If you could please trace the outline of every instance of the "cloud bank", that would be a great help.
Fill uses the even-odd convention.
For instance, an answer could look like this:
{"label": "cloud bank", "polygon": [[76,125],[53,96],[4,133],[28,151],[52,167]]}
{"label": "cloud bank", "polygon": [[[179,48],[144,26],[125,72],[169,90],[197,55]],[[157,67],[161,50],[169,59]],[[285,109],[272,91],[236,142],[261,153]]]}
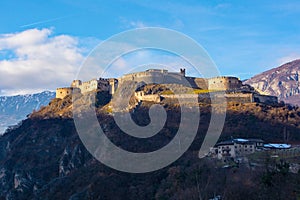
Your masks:
{"label": "cloud bank", "polygon": [[54,35],[53,30],[45,28],[46,29],[30,29],[20,32],[9,34],[0,34],[0,95],[12,95],[16,93],[24,93],[21,91],[25,91],[28,93],[47,89],[52,90],[56,88],[68,85],[75,77],[77,71],[84,57],[83,54],[83,49],[80,47],[78,38],[67,35]]}

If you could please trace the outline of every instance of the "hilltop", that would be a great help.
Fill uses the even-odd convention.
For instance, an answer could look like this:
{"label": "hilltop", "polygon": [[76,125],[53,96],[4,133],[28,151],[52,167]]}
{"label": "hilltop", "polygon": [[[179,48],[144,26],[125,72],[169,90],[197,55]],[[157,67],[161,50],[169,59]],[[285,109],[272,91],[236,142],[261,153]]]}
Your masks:
{"label": "hilltop", "polygon": [[[130,97],[124,109],[116,110],[116,112],[129,112],[134,122],[140,126],[144,126],[150,123],[149,110],[153,104],[159,104],[166,110],[167,119],[162,129],[155,135],[149,138],[141,139],[130,136],[119,128],[114,118],[111,89],[96,86],[96,90],[74,93],[73,87],[57,89],[60,93],[58,97],[51,100],[49,104],[36,111],[32,112],[20,125],[7,131],[0,139],[0,198],[11,199],[121,199],[183,199],[209,199],[220,193],[223,199],[244,199],[246,194],[248,199],[265,199],[279,197],[289,199],[299,196],[298,187],[299,174],[291,174],[286,171],[286,163],[275,162],[270,164],[268,160],[262,161],[267,167],[256,167],[254,171],[251,166],[244,165],[231,169],[224,169],[220,167],[224,164],[208,157],[199,160],[198,153],[209,126],[212,113],[212,101],[209,97],[207,89],[193,89],[193,94],[188,94],[191,90],[183,86],[173,85],[177,90],[172,91],[168,89],[169,85],[159,84],[148,84],[138,87]],[[169,143],[175,136],[179,128],[182,113],[181,107],[188,107],[188,113],[192,112],[195,107],[200,108],[200,119],[198,123],[198,129],[195,139],[187,151],[173,164],[157,171],[141,174],[133,174],[116,171],[104,165],[92,157],[80,140],[74,123],[73,114],[74,110],[82,115],[85,120],[85,108],[94,108],[98,121],[87,126],[86,130],[87,134],[96,127],[100,125],[108,139],[117,146],[131,152],[150,152],[161,148]],[[231,98],[228,102],[214,102],[217,106],[226,105],[227,109],[224,127],[219,140],[224,140],[232,137],[253,138],[259,138],[269,142],[279,142],[300,143],[300,108],[282,103],[266,103],[251,101],[241,101],[242,98]],[[196,102],[181,105],[179,101],[170,96],[175,92],[185,91],[183,98],[196,98]],[[123,95],[129,87],[133,87],[132,83],[120,88],[114,95]],[[87,83],[91,84],[101,82],[105,83],[112,81],[101,79]],[[108,148],[102,152],[107,157],[112,156]],[[216,115],[222,114],[222,109],[216,109]],[[240,88],[235,88],[230,92],[241,92]],[[279,191],[277,187],[286,188]],[[284,169],[277,171],[278,166]],[[290,181],[282,182],[283,178]],[[293,193],[292,197],[287,195]]]}

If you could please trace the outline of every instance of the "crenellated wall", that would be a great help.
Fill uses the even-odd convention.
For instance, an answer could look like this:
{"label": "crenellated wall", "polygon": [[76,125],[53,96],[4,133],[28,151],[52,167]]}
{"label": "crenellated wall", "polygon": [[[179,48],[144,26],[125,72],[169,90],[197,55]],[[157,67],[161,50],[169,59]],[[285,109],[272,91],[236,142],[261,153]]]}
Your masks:
{"label": "crenellated wall", "polygon": [[[114,94],[120,84],[122,84],[127,81],[150,83],[161,83],[166,85],[171,84],[177,84],[182,85],[182,88],[176,86],[180,92],[183,92],[179,98],[191,98],[191,94],[186,91],[187,94],[183,94],[187,88],[207,90],[211,92],[218,91],[225,91],[226,95],[227,101],[248,102],[275,103],[278,101],[277,97],[264,95],[261,95],[246,85],[243,85],[239,79],[235,77],[228,77],[224,76],[211,78],[201,78],[185,76],[185,69],[180,69],[180,72],[168,72],[168,70],[160,69],[151,69],[141,72],[127,74],[117,79],[113,78],[107,79],[106,78],[94,79],[83,83],[81,80],[75,80],[71,83],[71,87],[62,88],[58,88],[56,94],[56,98],[63,98],[68,95],[71,94],[74,89],[80,90],[82,94],[98,90],[110,92],[110,94]],[[138,100],[160,102],[163,97],[157,94],[153,94],[145,95],[144,93],[136,92],[135,95]],[[173,97],[167,94],[168,98],[172,98]]]}
{"label": "crenellated wall", "polygon": [[176,81],[177,78],[178,82],[184,77],[185,73],[185,71],[181,70],[181,72],[168,72],[168,70],[160,69],[150,69],[142,72],[141,72],[126,74],[118,79],[119,83],[120,84],[121,84],[126,81],[132,81],[150,83],[170,83],[174,80]]}
{"label": "crenellated wall", "polygon": [[72,84],[71,82],[71,87],[62,88],[58,88],[57,90],[57,94],[58,98],[63,98],[70,93],[71,88],[79,90],[79,92],[83,94],[86,93],[95,91],[97,90],[110,92],[108,93],[113,94],[118,86],[118,80],[113,78],[110,79],[102,78],[97,79],[93,79],[89,81],[83,82],[80,80],[73,80]]}
{"label": "crenellated wall", "polygon": [[[102,88],[102,84],[104,88],[103,82],[104,83],[106,83],[108,88],[108,83],[103,80],[99,79],[100,80],[93,79],[92,80],[85,82],[83,82],[79,80],[75,80],[71,83],[71,87],[78,88],[81,90],[81,93],[84,93],[93,91],[98,89],[99,87],[100,85]],[[98,85],[98,80],[99,82],[99,86]]]}

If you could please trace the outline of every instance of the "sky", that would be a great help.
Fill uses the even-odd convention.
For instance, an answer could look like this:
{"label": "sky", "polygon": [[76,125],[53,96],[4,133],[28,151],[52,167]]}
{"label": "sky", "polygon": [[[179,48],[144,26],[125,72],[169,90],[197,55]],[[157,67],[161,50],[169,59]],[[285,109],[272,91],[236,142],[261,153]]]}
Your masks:
{"label": "sky", "polygon": [[153,27],[160,27],[175,30],[187,35],[200,44],[207,52],[215,63],[222,75],[238,76],[243,80],[262,72],[298,58],[300,58],[300,2],[296,0],[280,0],[276,1],[266,0],[247,0],[243,1],[237,0],[208,0],[204,1],[196,0],[175,1],[135,0],[112,0],[108,1],[94,0],[59,0],[47,1],[31,0],[25,1],[5,0],[0,2],[0,95],[12,95],[38,92],[44,90],[53,90],[57,87],[68,86],[75,77],[80,67],[92,49],[101,42],[121,32],[136,28]]}

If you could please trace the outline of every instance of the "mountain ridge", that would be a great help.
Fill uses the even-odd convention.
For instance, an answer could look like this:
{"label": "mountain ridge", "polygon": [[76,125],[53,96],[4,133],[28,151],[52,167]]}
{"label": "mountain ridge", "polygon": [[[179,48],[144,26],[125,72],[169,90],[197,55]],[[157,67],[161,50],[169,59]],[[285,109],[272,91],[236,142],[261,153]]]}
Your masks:
{"label": "mountain ridge", "polygon": [[281,101],[292,104],[296,105],[300,105],[300,85],[299,81],[300,67],[300,59],[296,59],[296,60],[286,63],[277,67],[258,74],[247,80],[243,82],[250,85],[260,92],[265,94],[277,96]]}
{"label": "mountain ridge", "polygon": [[8,96],[0,96],[0,134],[4,132],[7,127],[17,124],[17,123],[26,118],[26,116],[32,112],[33,110],[37,110],[46,105],[55,97],[55,92],[45,91],[40,93],[22,95]]}

